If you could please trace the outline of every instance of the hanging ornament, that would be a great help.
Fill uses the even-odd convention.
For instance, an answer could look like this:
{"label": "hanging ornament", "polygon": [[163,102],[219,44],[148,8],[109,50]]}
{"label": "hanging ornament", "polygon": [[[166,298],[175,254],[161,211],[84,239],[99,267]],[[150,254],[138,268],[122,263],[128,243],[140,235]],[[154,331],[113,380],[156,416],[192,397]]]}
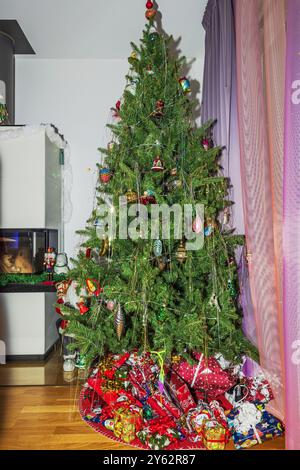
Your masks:
{"label": "hanging ornament", "polygon": [[87,248],[86,249],[85,255],[86,259],[91,259],[92,257],[92,249],[89,247]]}
{"label": "hanging ornament", "polygon": [[154,73],[154,72],[151,65],[148,65],[146,71],[148,75],[153,75]]}
{"label": "hanging ornament", "polygon": [[79,353],[77,357],[75,367],[79,369],[85,369],[87,363],[85,354]]}
{"label": "hanging ornament", "polygon": [[154,241],[153,248],[154,255],[157,257],[161,257],[163,248],[162,241],[158,239]]}
{"label": "hanging ornament", "polygon": [[164,113],[164,101],[160,100],[159,99],[156,103],[156,108],[151,115],[153,117],[159,119],[163,117]]}
{"label": "hanging ornament", "polygon": [[115,302],[111,300],[109,300],[108,302],[107,300],[106,307],[109,311],[114,311],[115,307]]}
{"label": "hanging ornament", "polygon": [[230,211],[228,207],[224,209],[223,216],[223,225],[228,225],[230,220]]}
{"label": "hanging ornament", "polygon": [[114,322],[116,332],[118,339],[119,341],[124,331],[124,316],[120,304],[118,304],[118,307],[115,315]]}
{"label": "hanging ornament", "polygon": [[199,234],[201,233],[203,226],[203,224],[201,218],[198,216],[196,216],[193,222],[192,227],[194,233]]}
{"label": "hanging ornament", "polygon": [[151,20],[155,18],[157,11],[153,8],[149,8],[151,9],[147,9],[145,15],[148,20]]}
{"label": "hanging ornament", "polygon": [[167,267],[168,263],[168,261],[167,257],[163,256],[159,256],[161,257],[156,258],[156,262],[157,266],[161,272],[165,271]]}
{"label": "hanging ornament", "polygon": [[108,151],[112,151],[113,150],[115,146],[115,142],[111,141],[107,144],[107,147]]}
{"label": "hanging ornament", "polygon": [[202,140],[202,145],[205,151],[208,151],[210,148],[210,141],[206,138]]}
{"label": "hanging ornament", "polygon": [[156,316],[158,321],[160,322],[164,322],[167,319],[168,313],[165,307],[161,307],[159,311]]}
{"label": "hanging ornament", "polygon": [[109,241],[108,237],[105,237],[102,241],[101,248],[99,254],[100,257],[104,257],[108,253],[110,244]]}
{"label": "hanging ornament", "polygon": [[228,289],[231,297],[234,298],[237,296],[237,292],[233,281],[230,278],[228,281]]}
{"label": "hanging ornament", "polygon": [[153,2],[150,0],[148,0],[146,4],[146,8],[148,9],[152,9],[154,6]]}
{"label": "hanging ornament", "polygon": [[172,176],[176,176],[177,174],[177,170],[178,172],[177,168],[174,168],[170,170],[170,175]]}
{"label": "hanging ornament", "polygon": [[155,194],[153,190],[146,190],[143,195],[142,197],[141,195],[139,202],[144,205],[155,204],[156,204]]}
{"label": "hanging ornament", "polygon": [[138,196],[136,192],[135,192],[130,189],[125,193],[125,196],[127,200],[128,203],[136,203],[138,200]]}
{"label": "hanging ornament", "polygon": [[159,37],[159,34],[154,27],[151,27],[149,31],[149,40],[153,43],[155,43]]}
{"label": "hanging ornament", "polygon": [[175,180],[169,181],[165,184],[165,188],[167,192],[171,192],[182,187],[182,181],[177,179]]}
{"label": "hanging ornament", "polygon": [[157,172],[162,171],[164,170],[163,163],[160,157],[159,155],[153,162],[152,169],[151,167],[152,171],[156,171]]}
{"label": "hanging ornament", "polygon": [[181,86],[184,93],[185,94],[187,94],[191,92],[191,84],[189,80],[185,77],[183,77],[179,79],[179,83]]}
{"label": "hanging ornament", "polygon": [[99,176],[100,180],[103,184],[107,184],[110,181],[111,177],[111,172],[109,168],[108,167],[104,167],[99,170]]}
{"label": "hanging ornament", "polygon": [[86,284],[88,293],[97,297],[103,292],[103,288],[101,288],[100,283],[95,279],[89,278],[86,280]]}
{"label": "hanging ornament", "polygon": [[187,257],[187,254],[185,244],[183,241],[181,241],[178,248],[177,249],[176,253],[176,257],[179,263],[182,264],[186,261]]}
{"label": "hanging ornament", "polygon": [[80,314],[81,315],[82,315],[86,314],[89,310],[89,308],[87,304],[87,301],[82,298],[80,298],[80,302],[77,303],[77,306],[79,310]]}
{"label": "hanging ornament", "polygon": [[217,226],[216,222],[212,219],[211,218],[207,218],[204,230],[204,235],[207,237],[211,236],[214,232],[217,227]]}
{"label": "hanging ornament", "polygon": [[129,56],[128,61],[131,65],[134,65],[138,60],[138,55],[136,51],[132,51],[131,55]]}

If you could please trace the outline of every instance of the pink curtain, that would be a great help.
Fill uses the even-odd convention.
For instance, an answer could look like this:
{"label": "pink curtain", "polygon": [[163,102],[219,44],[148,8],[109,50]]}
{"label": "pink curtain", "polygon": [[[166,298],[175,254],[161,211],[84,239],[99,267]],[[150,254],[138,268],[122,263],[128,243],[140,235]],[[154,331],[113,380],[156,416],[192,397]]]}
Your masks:
{"label": "pink curtain", "polygon": [[286,389],[286,445],[288,449],[293,450],[300,449],[300,190],[300,70],[300,0],[288,0],[287,31],[286,87],[285,114],[285,153],[284,176],[284,210],[283,233],[284,279],[284,314]]}
{"label": "pink curtain", "polygon": [[235,6],[237,64],[237,78],[238,112],[243,201],[251,293],[256,323],[257,337],[261,366],[272,385],[275,399],[270,406],[270,411],[280,418],[284,420],[284,393],[282,327],[282,261],[281,257],[282,187],[283,143],[283,114],[285,46],[283,0],[236,0]]}

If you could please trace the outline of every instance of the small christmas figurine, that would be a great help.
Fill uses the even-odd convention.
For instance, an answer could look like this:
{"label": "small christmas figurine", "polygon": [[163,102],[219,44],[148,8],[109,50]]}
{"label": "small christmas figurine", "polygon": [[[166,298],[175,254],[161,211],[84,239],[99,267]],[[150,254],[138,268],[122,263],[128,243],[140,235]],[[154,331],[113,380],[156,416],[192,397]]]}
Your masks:
{"label": "small christmas figurine", "polygon": [[162,171],[164,170],[163,163],[159,155],[154,161],[151,169],[154,171],[159,172],[157,171]]}
{"label": "small christmas figurine", "polygon": [[45,270],[48,274],[48,278],[50,282],[51,281],[53,280],[53,273],[56,260],[56,255],[55,250],[53,247],[49,247],[44,255],[44,262]]}
{"label": "small christmas figurine", "polygon": [[66,254],[67,253],[58,253],[56,257],[56,260],[54,268],[54,273],[57,274],[68,274],[69,270],[68,263],[68,258]]}
{"label": "small christmas figurine", "polygon": [[152,115],[155,118],[162,118],[164,113],[164,101],[160,100],[159,99],[156,103],[156,108]]}

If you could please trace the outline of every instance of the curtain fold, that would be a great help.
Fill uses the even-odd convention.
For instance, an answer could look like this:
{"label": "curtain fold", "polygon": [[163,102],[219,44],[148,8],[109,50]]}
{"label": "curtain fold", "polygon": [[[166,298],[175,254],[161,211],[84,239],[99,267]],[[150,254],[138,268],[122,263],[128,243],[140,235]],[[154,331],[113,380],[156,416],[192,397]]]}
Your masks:
{"label": "curtain fold", "polygon": [[[283,136],[281,131],[283,112],[283,98],[282,77],[274,79],[273,74],[281,73],[276,67],[285,59],[281,55],[284,48],[279,46],[275,28],[279,21],[275,4],[279,5],[280,1],[248,0],[235,0],[238,114],[243,201],[251,294],[256,322],[257,339],[260,356],[260,365],[272,385],[275,398],[269,407],[271,412],[284,420],[284,393],[281,315],[281,276],[280,253],[281,239],[279,233],[282,214],[282,162]],[[274,101],[273,92],[278,93]]]}
{"label": "curtain fold", "polygon": [[202,123],[211,119],[217,119],[214,128],[214,141],[216,145],[224,146],[222,157],[223,176],[230,177],[232,187],[229,199],[235,203],[231,209],[230,226],[236,229],[236,233],[244,234],[244,220],[242,206],[242,194],[241,185],[237,114],[236,93],[236,67],[235,44],[235,33],[232,0],[209,0],[206,9],[203,20],[203,26],[206,32],[205,47],[205,58],[203,83],[202,118]]}
{"label": "curtain fold", "polygon": [[285,362],[286,382],[286,445],[288,449],[293,450],[300,449],[300,188],[300,48],[300,0],[288,0],[287,7],[287,46],[286,69],[285,112],[285,152],[284,175],[284,206],[283,231],[284,301]]}

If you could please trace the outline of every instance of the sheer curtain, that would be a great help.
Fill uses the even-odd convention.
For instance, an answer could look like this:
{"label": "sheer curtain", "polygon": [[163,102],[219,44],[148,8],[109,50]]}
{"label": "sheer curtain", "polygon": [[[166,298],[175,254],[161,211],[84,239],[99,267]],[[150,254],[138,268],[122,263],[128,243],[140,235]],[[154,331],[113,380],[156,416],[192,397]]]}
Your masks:
{"label": "sheer curtain", "polygon": [[285,98],[285,153],[284,176],[284,213],[283,230],[284,284],[284,315],[285,349],[286,391],[286,442],[287,448],[293,450],[300,449],[300,194],[299,190],[300,186],[300,4],[299,0],[288,0],[287,29],[286,89]]}
{"label": "sheer curtain", "polygon": [[284,100],[285,40],[284,0],[235,0],[235,11],[237,66],[237,84],[241,170],[246,237],[248,254],[251,294],[256,322],[257,337],[260,356],[260,363],[273,388],[275,399],[270,405],[271,411],[284,420],[284,393],[282,323],[282,192]]}

